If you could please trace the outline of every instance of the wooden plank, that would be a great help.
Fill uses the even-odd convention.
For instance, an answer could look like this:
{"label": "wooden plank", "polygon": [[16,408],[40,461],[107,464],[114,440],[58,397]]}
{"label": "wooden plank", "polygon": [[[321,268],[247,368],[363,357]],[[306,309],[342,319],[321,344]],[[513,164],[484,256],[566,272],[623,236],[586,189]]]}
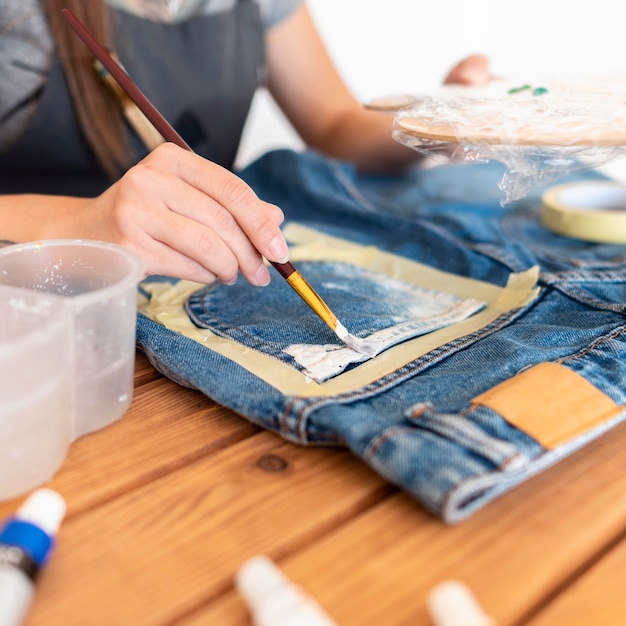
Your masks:
{"label": "wooden plank", "polygon": [[624,574],[626,563],[626,541],[622,541],[616,546],[579,579],[574,582],[534,619],[529,622],[529,626],[551,626],[563,624],[569,626],[622,626],[626,621],[626,578]]}
{"label": "wooden plank", "polygon": [[[620,427],[577,454],[515,489],[458,526],[448,527],[432,518],[403,493],[386,500],[315,543],[279,561],[286,574],[313,594],[340,626],[370,626],[375,623],[390,626],[431,626],[425,603],[428,593],[438,583],[448,579],[462,580],[470,586],[486,611],[502,626],[525,623],[525,618],[567,584],[573,572],[579,571],[626,530],[626,454],[626,427]],[[235,592],[231,592],[176,625],[199,626],[206,624],[241,626],[250,624],[247,610]],[[569,624],[569,621],[549,620],[545,624]],[[604,622],[591,620],[585,624],[599,624]]]}
{"label": "wooden plank", "polygon": [[[259,431],[258,427],[212,401],[199,392],[181,387],[162,377],[136,389],[131,407],[122,419],[97,432],[80,438],[73,443],[60,470],[46,486],[58,490],[68,501],[68,516],[75,514],[186,465]],[[22,499],[0,504],[0,515],[6,515],[14,510]]]}
{"label": "wooden plank", "polygon": [[[341,626],[430,624],[425,602],[428,591],[442,579],[457,578],[467,582],[500,626],[525,623],[534,617],[533,625],[608,623],[619,613],[620,581],[626,550],[618,541],[626,528],[626,455],[626,426],[621,426],[567,460],[522,485],[457,527],[446,527],[405,494],[387,495],[394,490],[345,450],[300,448],[258,429],[202,396],[159,377],[138,386],[132,408],[120,422],[74,443],[59,475],[49,484],[67,497],[71,512],[61,531],[58,549],[42,577],[28,626],[121,624],[195,626],[210,624],[250,626],[249,613],[231,586],[236,569],[251,555],[264,553],[275,559],[290,577],[312,593]],[[15,502],[0,506],[0,516],[14,511]]]}
{"label": "wooden plank", "polygon": [[28,626],[141,625],[167,624],[229,589],[237,567],[251,555],[262,552],[278,559],[311,543],[389,494],[389,487],[346,450],[305,448],[288,443],[271,433],[263,432],[129,493],[84,514],[74,515],[61,529],[57,551],[43,575]]}
{"label": "wooden plank", "polygon": [[135,389],[143,385],[163,377],[163,375],[158,372],[143,353],[137,351],[136,353],[135,370],[134,375]]}

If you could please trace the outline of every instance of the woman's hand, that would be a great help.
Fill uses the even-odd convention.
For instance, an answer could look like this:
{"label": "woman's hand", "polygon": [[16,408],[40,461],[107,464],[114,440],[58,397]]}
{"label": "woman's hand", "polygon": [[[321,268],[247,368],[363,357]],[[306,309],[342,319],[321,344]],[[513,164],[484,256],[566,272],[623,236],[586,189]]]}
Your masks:
{"label": "woman's hand", "polygon": [[474,54],[462,60],[451,69],[443,84],[449,85],[482,86],[488,83],[492,78],[490,73],[488,57],[481,54]]}
{"label": "woman's hand", "polygon": [[73,227],[63,235],[110,241],[130,247],[143,257],[149,274],[161,274],[206,283],[218,280],[229,285],[236,280],[239,270],[252,285],[266,285],[271,278],[261,256],[275,262],[286,262],[288,258],[287,246],[279,226],[283,220],[282,211],[277,207],[260,200],[248,185],[229,171],[197,155],[171,144],[162,144],[96,199],[84,201],[79,210],[73,212]]}

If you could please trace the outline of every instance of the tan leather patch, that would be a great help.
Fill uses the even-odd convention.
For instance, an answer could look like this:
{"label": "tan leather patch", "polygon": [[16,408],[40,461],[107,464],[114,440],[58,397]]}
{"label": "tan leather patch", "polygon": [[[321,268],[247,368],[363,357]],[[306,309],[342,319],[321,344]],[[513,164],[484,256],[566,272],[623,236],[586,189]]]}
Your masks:
{"label": "tan leather patch", "polygon": [[502,383],[471,400],[473,405],[483,405],[497,412],[508,422],[533,438],[546,448],[553,448],[570,440],[616,417],[623,410],[614,401],[580,375],[559,364],[553,363],[541,363]]}

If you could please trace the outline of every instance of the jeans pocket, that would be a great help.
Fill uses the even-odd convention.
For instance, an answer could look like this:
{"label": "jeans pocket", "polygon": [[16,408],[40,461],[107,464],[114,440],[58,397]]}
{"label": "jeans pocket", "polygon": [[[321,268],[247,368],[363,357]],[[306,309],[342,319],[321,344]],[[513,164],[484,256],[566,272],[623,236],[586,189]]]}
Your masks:
{"label": "jeans pocket", "polygon": [[459,446],[460,454],[470,454],[480,457],[501,471],[514,471],[524,468],[528,463],[529,459],[527,453],[521,449],[521,445],[516,445],[516,439],[520,439],[520,435],[510,429],[510,439],[501,438],[489,433],[476,422],[470,418],[471,411],[460,414],[435,412],[428,403],[420,403],[410,408],[405,414],[406,418],[418,428],[429,432],[454,443]]}
{"label": "jeans pocket", "polygon": [[[320,383],[357,366],[367,358],[345,346],[300,299],[284,281],[273,281],[269,287],[258,289],[241,280],[233,286],[211,285],[196,292],[186,301],[186,310],[194,324],[277,359]],[[387,349],[405,341],[466,319],[484,307],[485,302],[472,298],[463,298],[451,293],[418,286],[369,269],[344,262],[314,262],[299,262],[299,269],[352,335],[378,341]]]}
{"label": "jeans pocket", "polygon": [[148,317],[237,363],[285,394],[304,397],[331,396],[397,384],[453,354],[510,325],[531,306],[538,294],[536,267],[518,274],[509,274],[503,286],[446,272],[378,248],[327,235],[319,231],[290,223],[284,232],[292,247],[292,259],[350,332],[360,338],[379,333],[390,347],[376,358],[364,361],[361,354],[346,348],[338,338],[296,294],[285,281],[275,279],[267,288],[253,287],[243,280],[229,287],[219,284],[204,286],[186,281],[163,283],[149,279],[141,285],[146,297],[140,310]]}
{"label": "jeans pocket", "polygon": [[551,232],[541,222],[541,204],[537,203],[531,207],[511,211],[494,221],[490,229],[486,223],[476,230],[482,235],[467,243],[468,247],[484,256],[497,261],[514,271],[519,271],[529,265],[540,265],[543,271],[554,273],[584,271],[594,272],[603,271],[626,271],[626,244],[595,243],[567,237]]}
{"label": "jeans pocket", "polygon": [[[510,428],[497,416],[492,415],[483,423],[469,419],[467,415],[436,412],[428,403],[419,403],[405,411],[405,422],[383,430],[370,442],[363,455],[363,460],[390,481],[415,495],[430,509],[450,522],[458,521],[506,489],[522,480],[534,458],[542,452],[541,446],[524,435]],[[494,423],[499,433],[489,431],[489,423]]]}
{"label": "jeans pocket", "polygon": [[599,310],[608,311],[623,315],[626,311],[626,270],[609,270],[603,271],[580,270],[557,273],[548,273],[541,276],[541,281],[549,288],[553,288],[582,304]]}

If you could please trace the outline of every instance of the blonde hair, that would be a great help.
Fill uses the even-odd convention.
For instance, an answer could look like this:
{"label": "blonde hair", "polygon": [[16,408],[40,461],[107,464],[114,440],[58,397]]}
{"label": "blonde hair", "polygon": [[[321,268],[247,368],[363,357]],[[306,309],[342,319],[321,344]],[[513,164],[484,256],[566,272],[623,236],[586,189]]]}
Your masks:
{"label": "blonde hair", "polygon": [[115,98],[94,69],[92,53],[76,35],[62,17],[61,10],[68,7],[106,48],[111,49],[110,29],[106,4],[106,0],[42,0],[46,11],[50,27],[65,74],[74,104],[79,124],[99,163],[112,179],[116,179],[130,165],[132,154],[121,108]]}

